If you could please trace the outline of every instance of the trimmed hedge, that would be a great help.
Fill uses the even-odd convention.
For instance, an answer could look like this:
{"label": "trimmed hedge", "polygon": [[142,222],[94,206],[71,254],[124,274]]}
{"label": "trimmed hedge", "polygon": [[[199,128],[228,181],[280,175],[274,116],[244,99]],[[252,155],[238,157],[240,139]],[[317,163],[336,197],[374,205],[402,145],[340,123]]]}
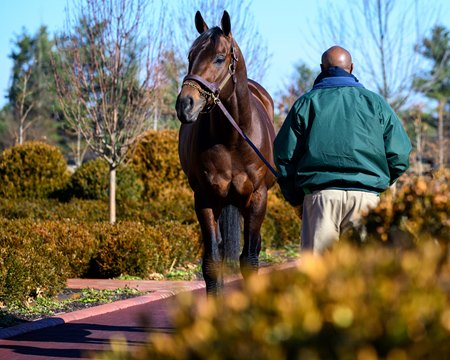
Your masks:
{"label": "trimmed hedge", "polygon": [[42,295],[53,295],[65,287],[66,279],[73,274],[67,254],[63,253],[64,245],[60,242],[65,241],[64,237],[49,237],[47,231],[43,232],[39,225],[29,220],[20,220],[16,221],[0,220],[0,296],[0,302],[17,301],[24,302],[28,299]]}
{"label": "trimmed hedge", "polygon": [[61,202],[55,199],[17,199],[13,201],[0,198],[0,217],[11,220],[20,219],[47,220],[70,220],[82,222],[87,222],[104,221],[109,218],[108,202],[97,200],[87,200],[73,199],[68,202]]}
{"label": "trimmed hedge", "polygon": [[189,188],[186,177],[181,168],[178,153],[178,131],[172,130],[164,130],[162,131],[148,131],[132,151],[133,155],[131,159],[131,163],[141,178],[144,184],[144,199],[149,200],[156,198],[164,190],[170,189]]}
{"label": "trimmed hedge", "polygon": [[106,222],[86,223],[68,220],[54,221],[50,220],[38,221],[27,219],[12,220],[0,219],[0,302],[21,301],[43,295],[53,295],[64,288],[68,278],[81,277],[109,278],[125,274],[145,278],[156,272],[163,273],[175,264],[182,264],[186,262],[197,262],[200,256],[201,248],[197,225],[186,225],[175,222],[166,222],[153,226],[135,222],[119,222],[113,225]]}
{"label": "trimmed hedge", "polygon": [[[74,173],[71,177],[68,189],[69,195],[82,199],[97,200],[107,200],[109,195],[109,165],[103,158],[97,158],[81,165]],[[143,184],[132,167],[124,165],[117,167],[117,188],[116,197],[118,201],[136,201],[140,200],[143,192]]]}
{"label": "trimmed hedge", "polygon": [[279,249],[289,245],[300,245],[300,232],[301,220],[295,209],[286,202],[282,197],[281,192],[278,192],[279,188],[277,184],[273,190],[269,191],[266,216],[261,228],[262,244],[263,248]]}
{"label": "trimmed hedge", "polygon": [[97,253],[93,260],[91,271],[91,275],[102,278],[116,277],[125,274],[145,278],[152,273],[163,273],[175,263],[182,264],[186,262],[198,261],[201,253],[201,246],[197,226],[193,225],[188,226],[175,222],[169,222],[154,226],[146,226],[140,223],[132,222],[122,222],[117,224],[101,223],[96,224],[92,230],[100,241],[100,245]]}
{"label": "trimmed hedge", "polygon": [[16,145],[3,151],[0,157],[0,196],[7,198],[46,198],[65,188],[69,179],[69,174],[67,170],[67,164],[60,150],[56,147],[44,143],[34,142],[27,142],[21,145]]}

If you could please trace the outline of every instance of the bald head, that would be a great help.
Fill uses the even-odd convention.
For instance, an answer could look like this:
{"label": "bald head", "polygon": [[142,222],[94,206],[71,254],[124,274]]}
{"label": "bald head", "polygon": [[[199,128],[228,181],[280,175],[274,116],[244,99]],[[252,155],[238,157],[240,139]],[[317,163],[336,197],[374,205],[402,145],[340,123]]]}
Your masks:
{"label": "bald head", "polygon": [[322,71],[326,70],[331,67],[335,66],[341,68],[350,73],[353,71],[353,65],[351,55],[347,50],[339,46],[334,46],[326,50],[322,55],[321,62],[321,67]]}

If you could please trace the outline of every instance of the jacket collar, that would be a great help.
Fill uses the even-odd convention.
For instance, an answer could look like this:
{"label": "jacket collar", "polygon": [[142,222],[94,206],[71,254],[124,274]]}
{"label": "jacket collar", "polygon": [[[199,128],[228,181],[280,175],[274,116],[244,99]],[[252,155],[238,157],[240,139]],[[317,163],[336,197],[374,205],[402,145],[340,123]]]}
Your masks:
{"label": "jacket collar", "polygon": [[326,70],[321,72],[314,82],[313,90],[318,89],[349,86],[350,87],[364,87],[355,76],[342,69],[338,67],[331,67]]}

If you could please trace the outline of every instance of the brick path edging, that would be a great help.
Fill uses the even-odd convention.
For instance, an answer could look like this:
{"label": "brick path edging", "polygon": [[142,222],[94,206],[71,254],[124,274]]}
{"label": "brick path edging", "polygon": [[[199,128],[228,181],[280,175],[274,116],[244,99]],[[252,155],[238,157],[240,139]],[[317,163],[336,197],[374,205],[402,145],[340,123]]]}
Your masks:
{"label": "brick path edging", "polygon": [[[127,286],[137,288],[143,291],[153,291],[148,294],[133,298],[118,301],[58,315],[13,326],[8,328],[0,329],[0,340],[9,338],[29,332],[80,320],[94,316],[125,309],[133,306],[146,304],[152,302],[168,298],[182,292],[195,290],[205,288],[204,281],[151,281],[133,280],[129,281],[123,280],[98,280],[70,279],[68,282],[69,287],[78,288],[117,288]],[[282,264],[260,269],[260,274],[265,274],[275,270],[285,270],[295,268],[297,264],[296,260]],[[241,278],[240,275],[227,278],[226,282],[232,282]]]}
{"label": "brick path edging", "polygon": [[193,282],[191,286],[185,286],[181,289],[171,290],[159,290],[142,296],[113,302],[67,313],[16,325],[8,328],[0,329],[0,339],[5,339],[20,335],[29,332],[55,326],[80,320],[90,317],[120,310],[128,308],[133,306],[146,304],[151,302],[168,298],[173,296],[181,292],[194,290],[204,288],[204,284]]}

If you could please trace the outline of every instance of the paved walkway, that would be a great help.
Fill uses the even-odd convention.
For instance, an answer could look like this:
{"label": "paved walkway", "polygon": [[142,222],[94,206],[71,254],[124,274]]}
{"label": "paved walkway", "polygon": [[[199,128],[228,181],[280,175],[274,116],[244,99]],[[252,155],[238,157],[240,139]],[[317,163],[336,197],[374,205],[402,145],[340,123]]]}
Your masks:
{"label": "paved walkway", "polygon": [[75,288],[116,289],[127,286],[152,293],[138,297],[89,308],[53,317],[22,324],[9,328],[0,330],[0,359],[12,360],[17,359],[89,359],[89,355],[109,348],[110,339],[120,335],[126,338],[130,347],[137,346],[146,342],[148,331],[171,331],[172,329],[168,316],[168,309],[174,301],[174,295],[184,291],[192,291],[199,297],[205,296],[204,281],[133,281],[111,280],[90,280],[74,279],[68,281],[68,288]]}
{"label": "paved walkway", "polygon": [[[206,297],[204,281],[135,281],[113,280],[90,280],[74,279],[68,281],[68,288],[114,289],[126,286],[144,291],[153,291],[146,295],[60,315],[50,318],[35,321],[0,330],[0,359],[15,360],[89,359],[91,355],[109,349],[111,339],[120,336],[126,339],[130,348],[140,346],[146,342],[149,331],[172,332],[173,328],[168,315],[168,311],[175,301],[174,295],[186,291],[190,291],[197,297]],[[241,278],[228,280],[226,287],[226,291],[241,285]],[[292,267],[295,263],[290,263],[280,266],[262,269],[261,274],[276,269],[287,269]]]}

